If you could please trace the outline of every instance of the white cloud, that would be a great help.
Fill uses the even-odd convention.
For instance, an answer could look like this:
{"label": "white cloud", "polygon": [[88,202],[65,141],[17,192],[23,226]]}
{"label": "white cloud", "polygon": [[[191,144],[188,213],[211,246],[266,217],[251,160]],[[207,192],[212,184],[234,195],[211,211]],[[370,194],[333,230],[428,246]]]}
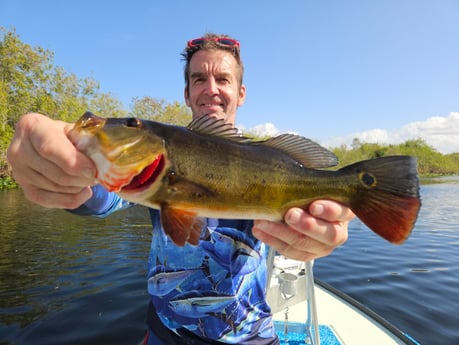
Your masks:
{"label": "white cloud", "polygon": [[326,140],[323,145],[329,147],[336,147],[343,144],[350,145],[355,137],[362,142],[370,143],[391,144],[398,144],[411,139],[423,139],[429,145],[436,149],[440,152],[445,154],[455,152],[459,152],[459,112],[453,112],[445,117],[437,116],[429,118],[424,121],[413,122],[406,125],[399,129],[389,131],[382,129],[372,129],[367,131],[350,134],[342,137],[338,137]]}
{"label": "white cloud", "polygon": [[257,137],[271,136],[275,136],[281,133],[279,131],[274,124],[270,123],[264,123],[266,124],[261,124],[251,128],[247,130],[244,125],[238,125],[238,128],[244,132],[246,132]]}
{"label": "white cloud", "polygon": [[[353,139],[357,138],[362,142],[368,143],[391,144],[398,144],[408,140],[421,138],[429,145],[444,154],[455,152],[459,152],[459,112],[451,112],[448,116],[444,117],[440,116],[431,117],[423,121],[409,123],[398,129],[390,131],[383,129],[372,129],[343,136],[331,138],[320,141],[320,144],[326,147],[337,147],[343,145],[351,146]],[[266,123],[255,126],[247,131],[257,136],[275,136],[281,132],[271,123]],[[245,131],[242,125],[241,129]]]}

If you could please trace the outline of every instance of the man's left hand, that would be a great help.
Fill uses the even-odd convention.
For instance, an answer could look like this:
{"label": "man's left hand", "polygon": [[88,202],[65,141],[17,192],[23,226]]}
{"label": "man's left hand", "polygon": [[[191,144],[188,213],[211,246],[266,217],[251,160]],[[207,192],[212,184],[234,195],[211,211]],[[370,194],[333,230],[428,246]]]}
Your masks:
{"label": "man's left hand", "polygon": [[319,200],[310,204],[308,212],[298,208],[292,208],[285,213],[284,222],[273,222],[265,220],[257,220],[254,222],[253,233],[255,237],[276,249],[281,254],[292,259],[303,261],[308,261],[328,255],[337,247],[343,244],[348,239],[348,224],[354,217],[353,212],[347,207],[335,202],[326,200]]}

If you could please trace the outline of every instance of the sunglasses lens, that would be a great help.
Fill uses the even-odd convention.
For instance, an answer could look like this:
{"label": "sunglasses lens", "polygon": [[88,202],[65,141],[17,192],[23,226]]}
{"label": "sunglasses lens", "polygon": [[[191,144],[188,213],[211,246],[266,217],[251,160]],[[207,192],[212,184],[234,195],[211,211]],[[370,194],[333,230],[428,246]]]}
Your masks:
{"label": "sunglasses lens", "polygon": [[203,38],[196,38],[198,39],[194,39],[188,42],[188,46],[193,47],[198,46],[204,43],[205,39]]}
{"label": "sunglasses lens", "polygon": [[230,39],[220,38],[219,40],[218,38],[218,43],[220,43],[222,45],[233,47],[233,46],[237,46],[237,44],[238,42],[234,40]]}

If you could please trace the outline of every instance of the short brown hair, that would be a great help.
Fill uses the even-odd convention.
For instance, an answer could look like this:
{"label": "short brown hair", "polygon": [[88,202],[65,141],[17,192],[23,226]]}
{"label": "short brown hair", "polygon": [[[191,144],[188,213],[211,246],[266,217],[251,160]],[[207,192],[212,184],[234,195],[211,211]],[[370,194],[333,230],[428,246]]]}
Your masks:
{"label": "short brown hair", "polygon": [[219,38],[228,38],[234,40],[234,39],[227,35],[219,35],[211,33],[207,33],[201,37],[205,39],[202,42],[195,46],[190,47],[188,44],[181,54],[182,57],[185,62],[184,70],[184,74],[186,89],[189,90],[189,70],[190,62],[192,57],[197,51],[204,50],[222,50],[231,53],[236,60],[238,67],[238,73],[237,77],[239,84],[239,88],[242,84],[243,80],[244,66],[240,56],[240,50],[239,45],[232,47],[228,46],[224,46],[212,39]]}

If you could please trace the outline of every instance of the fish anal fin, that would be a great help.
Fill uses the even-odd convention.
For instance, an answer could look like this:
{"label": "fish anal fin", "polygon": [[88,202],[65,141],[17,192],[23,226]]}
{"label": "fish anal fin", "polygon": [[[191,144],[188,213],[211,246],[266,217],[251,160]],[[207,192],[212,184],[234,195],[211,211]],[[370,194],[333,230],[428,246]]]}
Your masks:
{"label": "fish anal fin", "polygon": [[197,216],[196,213],[172,207],[169,205],[165,204],[161,206],[161,220],[162,226],[166,233],[172,240],[176,244],[179,246],[184,246],[187,242],[193,245],[198,245],[202,229],[205,224],[205,220],[202,218]]}

